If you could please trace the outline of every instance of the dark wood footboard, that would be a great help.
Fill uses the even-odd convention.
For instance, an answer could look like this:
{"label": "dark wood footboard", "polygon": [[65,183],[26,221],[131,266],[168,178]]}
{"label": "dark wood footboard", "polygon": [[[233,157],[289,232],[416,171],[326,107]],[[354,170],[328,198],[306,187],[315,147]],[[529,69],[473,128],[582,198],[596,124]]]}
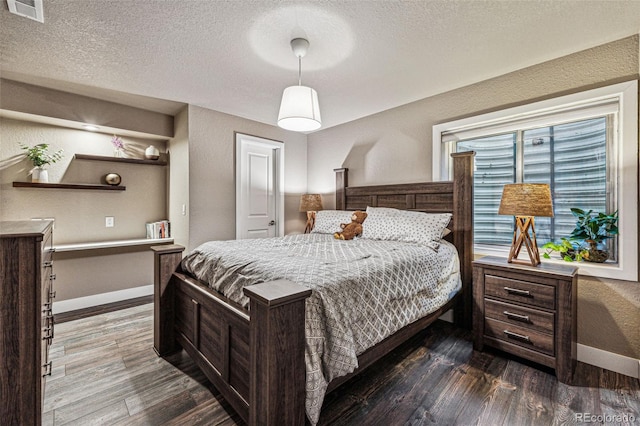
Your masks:
{"label": "dark wood footboard", "polygon": [[154,349],[162,357],[183,347],[208,378],[243,419],[252,425],[300,425],[305,423],[305,384],[304,341],[305,299],[310,296],[311,290],[283,280],[246,287],[244,291],[251,301],[249,311],[212,290],[202,283],[180,272],[179,267],[183,247],[176,245],[151,247],[155,254],[154,335]]}

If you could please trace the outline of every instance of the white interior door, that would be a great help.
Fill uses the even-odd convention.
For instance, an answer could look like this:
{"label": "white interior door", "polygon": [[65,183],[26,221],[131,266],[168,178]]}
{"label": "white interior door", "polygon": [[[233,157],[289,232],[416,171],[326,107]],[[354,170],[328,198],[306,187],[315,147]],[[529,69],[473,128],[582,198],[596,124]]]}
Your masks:
{"label": "white interior door", "polygon": [[236,239],[273,237],[281,235],[282,210],[280,189],[281,185],[281,171],[282,143],[243,134],[236,134]]}

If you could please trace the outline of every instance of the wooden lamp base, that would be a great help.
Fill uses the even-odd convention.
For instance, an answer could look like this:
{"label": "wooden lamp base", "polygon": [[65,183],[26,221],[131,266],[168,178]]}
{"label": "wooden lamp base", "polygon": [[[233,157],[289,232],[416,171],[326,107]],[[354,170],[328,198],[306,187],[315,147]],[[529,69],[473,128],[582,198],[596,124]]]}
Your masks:
{"label": "wooden lamp base", "polygon": [[[515,228],[511,247],[508,259],[508,263],[513,263],[530,264],[533,266],[538,266],[541,262],[535,234],[534,220],[534,216],[515,216]],[[524,243],[530,258],[530,262],[516,259],[517,258]],[[531,236],[529,233],[529,228],[531,231]]]}
{"label": "wooden lamp base", "polygon": [[314,211],[307,211],[307,220],[305,229],[304,234],[310,233],[313,228],[315,224],[315,218],[316,212]]}

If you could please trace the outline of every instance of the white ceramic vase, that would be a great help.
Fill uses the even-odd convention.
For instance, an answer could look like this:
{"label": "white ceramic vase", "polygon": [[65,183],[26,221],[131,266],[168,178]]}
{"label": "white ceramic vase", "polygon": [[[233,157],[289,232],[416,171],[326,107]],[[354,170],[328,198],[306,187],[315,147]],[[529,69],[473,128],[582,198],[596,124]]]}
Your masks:
{"label": "white ceramic vase", "polygon": [[48,171],[44,169],[40,168],[34,168],[32,172],[32,182],[37,183],[47,183],[49,182],[48,177]]}

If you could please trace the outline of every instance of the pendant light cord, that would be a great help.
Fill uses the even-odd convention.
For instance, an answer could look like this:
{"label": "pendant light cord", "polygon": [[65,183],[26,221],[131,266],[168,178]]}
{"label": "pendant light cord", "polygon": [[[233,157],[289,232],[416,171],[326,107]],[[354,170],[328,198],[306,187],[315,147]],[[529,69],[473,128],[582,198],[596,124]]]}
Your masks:
{"label": "pendant light cord", "polygon": [[301,86],[301,56],[298,56],[299,64],[299,86]]}

